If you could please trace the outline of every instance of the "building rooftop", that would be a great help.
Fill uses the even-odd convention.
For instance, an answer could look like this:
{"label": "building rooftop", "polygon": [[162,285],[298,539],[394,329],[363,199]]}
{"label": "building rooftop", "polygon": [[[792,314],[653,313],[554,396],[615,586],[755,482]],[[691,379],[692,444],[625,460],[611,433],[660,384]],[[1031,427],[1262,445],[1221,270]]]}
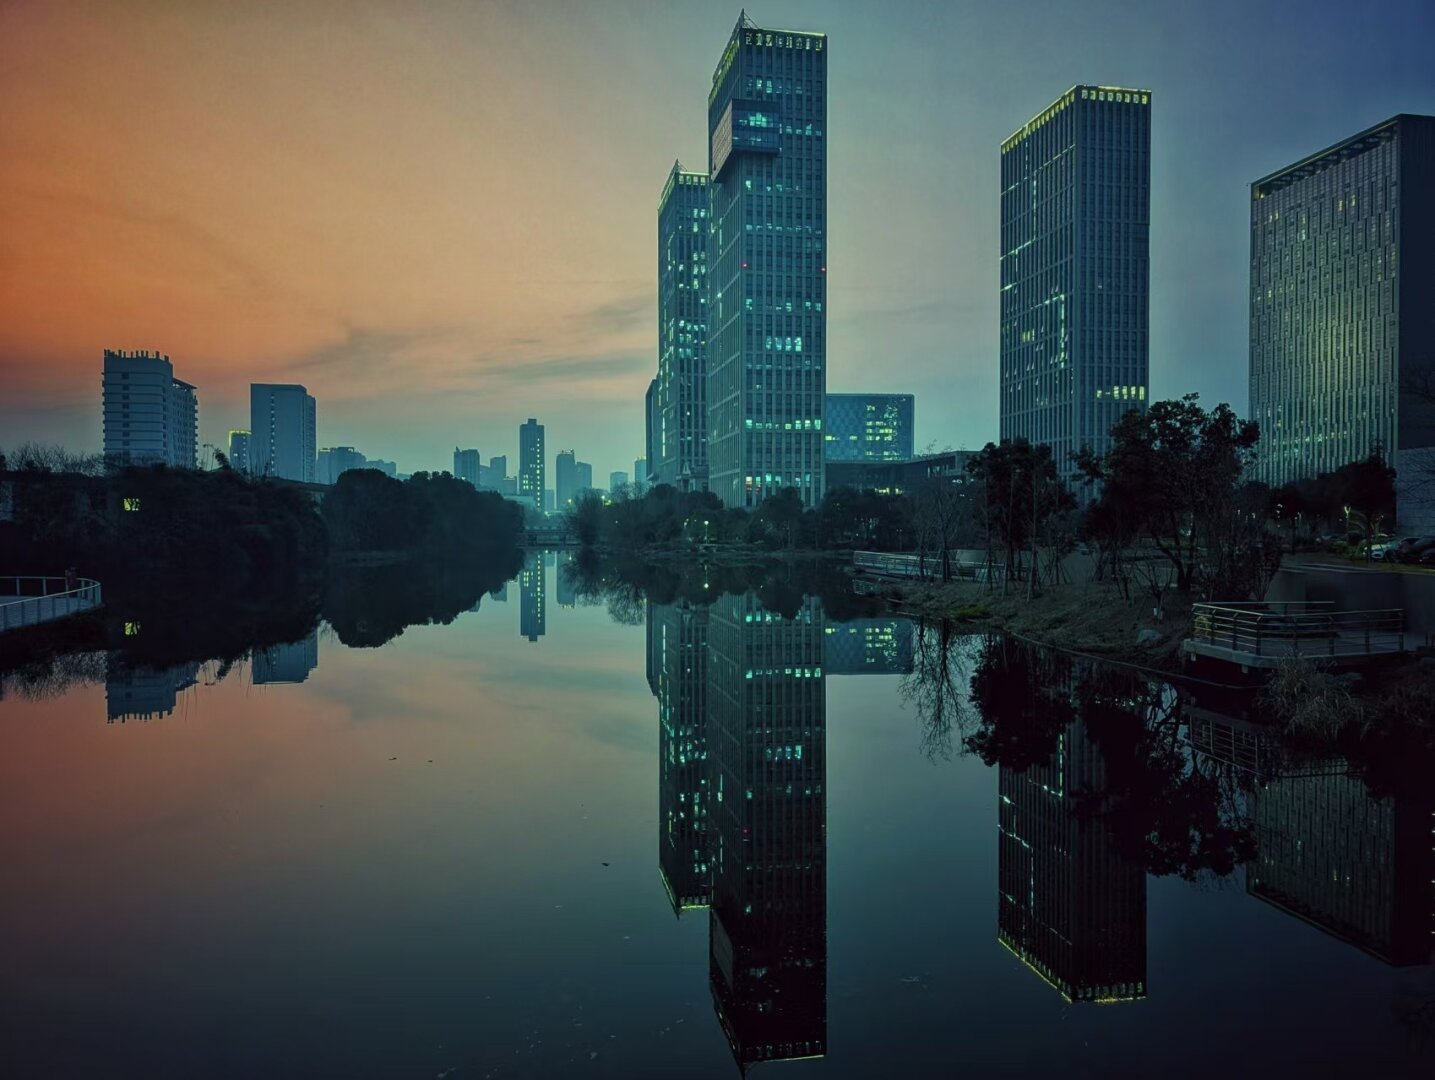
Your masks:
{"label": "building rooftop", "polygon": [[1001,151],[1005,152],[1028,135],[1041,127],[1053,116],[1075,101],[1080,93],[1132,95],[1140,100],[1132,100],[1130,104],[1149,105],[1151,93],[1150,89],[1090,84],[1077,84],[1062,94],[1050,105],[1005,139],[1001,145]]}
{"label": "building rooftop", "polygon": [[1311,155],[1291,165],[1252,182],[1252,198],[1259,199],[1323,171],[1392,139],[1399,121],[1409,119],[1435,121],[1435,117],[1419,116],[1412,114],[1398,114],[1392,117]]}

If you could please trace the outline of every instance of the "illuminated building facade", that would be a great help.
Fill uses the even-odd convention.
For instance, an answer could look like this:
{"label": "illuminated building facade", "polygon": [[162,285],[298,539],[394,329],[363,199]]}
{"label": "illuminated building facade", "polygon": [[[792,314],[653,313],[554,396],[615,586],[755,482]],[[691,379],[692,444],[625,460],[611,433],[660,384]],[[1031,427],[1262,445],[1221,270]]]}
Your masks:
{"label": "illuminated building facade", "polygon": [[1000,371],[1000,438],[1049,445],[1064,480],[1077,476],[1069,455],[1087,446],[1100,453],[1110,448],[1109,429],[1126,411],[1146,408],[1148,372],[1150,169],[1150,91],[1077,85],[1006,140],[1001,146]]}
{"label": "illuminated building facade", "polygon": [[303,385],[294,384],[251,384],[251,420],[250,467],[253,474],[313,483],[316,478],[317,445],[316,402]]}
{"label": "illuminated building facade", "polygon": [[797,488],[806,506],[816,505],[824,494],[823,437],[826,354],[826,92],[827,40],[823,34],[766,30],[742,17],[734,29],[714,75],[709,101],[709,187],[707,392],[708,486],[727,506],[753,507],[785,487]]}
{"label": "illuminated building facade", "polygon": [[826,395],[825,453],[827,461],[906,461],[914,456],[914,396],[909,394],[830,394]]}
{"label": "illuminated building facade", "polygon": [[667,483],[684,490],[699,490],[706,486],[707,454],[706,364],[707,308],[708,179],[705,174],[686,171],[675,162],[663,190],[658,209],[658,370],[652,405],[653,427],[649,452],[656,483]]}
{"label": "illuminated building facade", "polygon": [[519,429],[519,469],[517,489],[518,496],[529,501],[536,510],[542,510],[544,506],[545,474],[545,448],[544,427],[530,417]]}
{"label": "illuminated building facade", "polygon": [[157,352],[103,351],[102,400],[103,448],[106,459],[117,464],[165,464],[173,467],[196,468],[198,460],[197,416],[198,406],[195,386],[174,377],[170,358]]}
{"label": "illuminated building facade", "polygon": [[231,468],[241,472],[249,472],[251,434],[248,430],[236,429],[228,432],[227,451],[227,458]]}
{"label": "illuminated building facade", "polygon": [[707,753],[709,757],[708,822],[711,872],[710,985],[717,1014],[740,1069],[761,1061],[825,1055],[826,1041],[826,864],[824,616],[819,601],[809,598],[791,620],[765,609],[752,596],[727,595],[712,605],[708,618]]}
{"label": "illuminated building facade", "polygon": [[1109,827],[1098,815],[1078,813],[1078,799],[1102,793],[1107,786],[1105,758],[1086,732],[1084,721],[1075,718],[1058,737],[1050,759],[1020,772],[1006,764],[999,765],[998,940],[1070,1002],[1116,1002],[1146,997],[1146,874],[1143,866],[1120,853]]}
{"label": "illuminated building facade", "polygon": [[905,674],[913,671],[915,624],[910,618],[861,618],[843,622],[827,622],[824,631],[824,666],[827,676],[869,674]]}
{"label": "illuminated building facade", "polygon": [[528,552],[524,558],[524,563],[518,579],[520,602],[520,634],[531,642],[535,642],[546,633],[546,567],[543,552]]}
{"label": "illuminated building facade", "polygon": [[1399,115],[1253,183],[1251,188],[1250,413],[1261,429],[1257,478],[1273,486],[1333,471],[1382,447],[1400,476],[1412,473],[1410,457],[1435,445],[1435,419],[1410,396],[1401,394],[1402,379],[1435,371],[1435,206],[1435,117]]}

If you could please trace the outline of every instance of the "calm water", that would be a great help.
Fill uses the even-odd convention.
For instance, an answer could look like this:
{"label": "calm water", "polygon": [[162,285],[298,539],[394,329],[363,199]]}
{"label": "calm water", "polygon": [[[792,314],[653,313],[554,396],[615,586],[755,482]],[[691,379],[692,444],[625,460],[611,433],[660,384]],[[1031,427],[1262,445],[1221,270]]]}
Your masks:
{"label": "calm water", "polygon": [[6,1076],[731,1077],[753,1062],[771,1076],[978,1075],[1431,1075],[1435,985],[1430,966],[1432,856],[1429,793],[1374,796],[1343,766],[1285,762],[1258,728],[1169,690],[889,617],[843,622],[789,590],[775,613],[753,593],[722,594],[712,604],[646,604],[630,590],[584,605],[551,556],[446,625],[413,625],[378,648],[348,648],[329,626],[230,666],[201,662],[149,671],[103,655],[71,661],[79,676],[46,690],[8,680],[0,707],[0,1048]]}

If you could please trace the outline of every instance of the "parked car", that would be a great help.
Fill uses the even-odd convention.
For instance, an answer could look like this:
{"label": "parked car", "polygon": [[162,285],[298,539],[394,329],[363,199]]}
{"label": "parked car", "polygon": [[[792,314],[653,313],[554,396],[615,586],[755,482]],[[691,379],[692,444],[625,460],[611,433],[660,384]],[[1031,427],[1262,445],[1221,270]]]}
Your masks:
{"label": "parked car", "polygon": [[1384,543],[1372,547],[1371,558],[1378,561],[1392,560],[1396,553],[1404,543],[1414,544],[1420,537],[1405,537],[1396,539],[1390,539]]}
{"label": "parked car", "polygon": [[1412,541],[1403,541],[1394,556],[1397,560],[1404,563],[1411,563],[1418,562],[1423,554],[1428,550],[1435,547],[1435,534],[1417,538]]}

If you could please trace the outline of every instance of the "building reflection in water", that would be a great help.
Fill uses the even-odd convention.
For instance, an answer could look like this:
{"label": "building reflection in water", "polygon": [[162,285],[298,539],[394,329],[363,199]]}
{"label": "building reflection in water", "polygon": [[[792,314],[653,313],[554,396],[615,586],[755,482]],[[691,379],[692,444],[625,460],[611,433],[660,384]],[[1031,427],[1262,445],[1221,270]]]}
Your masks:
{"label": "building reflection in water", "polygon": [[520,634],[531,642],[535,642],[546,633],[545,599],[546,591],[546,561],[542,552],[531,551],[525,554],[523,566],[518,578],[520,599]]}
{"label": "building reflection in water", "polygon": [[256,648],[252,652],[252,680],[255,685],[280,683],[301,684],[318,665],[318,628],[316,627],[308,636],[293,643]]}
{"label": "building reflection in water", "polygon": [[824,666],[827,675],[890,674],[907,674],[913,671],[915,624],[910,618],[886,617],[857,619],[840,623],[829,622],[824,629]]}
{"label": "building reflection in water", "polygon": [[998,940],[1070,1002],[1110,1003],[1142,999],[1146,994],[1146,876],[1144,866],[1119,852],[1112,830],[1099,814],[1080,812],[1079,806],[1099,797],[1106,789],[1106,763],[1079,716],[1062,729],[1050,758],[1020,771],[1002,763],[999,767]]}
{"label": "building reflection in water", "polygon": [[716,1014],[741,1071],[759,1062],[822,1056],[826,1047],[826,849],[824,619],[819,602],[808,599],[790,620],[764,608],[751,596],[728,595],[706,609],[682,604],[648,609],[649,683],[658,699],[660,726],[659,868],[675,911],[709,905],[709,980]]}
{"label": "building reflection in water", "polygon": [[133,719],[145,721],[170,716],[176,707],[179,693],[196,684],[201,664],[197,661],[165,668],[133,667],[123,664],[112,656],[107,664],[106,685],[107,723],[123,723]]}

